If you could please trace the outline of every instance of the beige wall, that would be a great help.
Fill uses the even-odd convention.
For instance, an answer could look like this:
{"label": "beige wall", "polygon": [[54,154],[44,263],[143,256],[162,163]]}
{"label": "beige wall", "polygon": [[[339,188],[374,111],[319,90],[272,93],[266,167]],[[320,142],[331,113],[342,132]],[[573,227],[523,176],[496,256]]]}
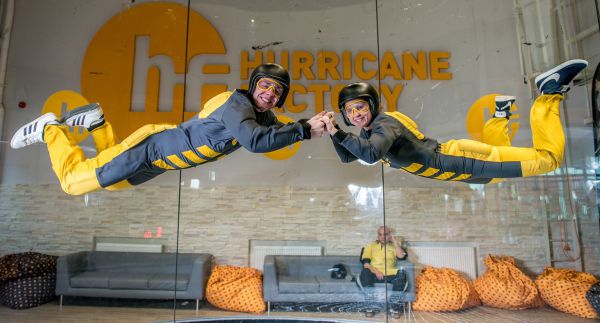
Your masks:
{"label": "beige wall", "polygon": [[[215,254],[218,264],[248,265],[248,244],[250,239],[283,240],[325,240],[327,254],[358,254],[362,245],[374,239],[375,228],[384,222],[381,199],[372,202],[378,204],[369,208],[358,205],[346,187],[330,188],[259,187],[217,187],[196,189],[182,188],[179,247],[180,252],[207,252]],[[407,241],[447,241],[476,243],[479,247],[479,262],[480,274],[484,269],[483,260],[487,253],[513,255],[530,274],[540,273],[548,263],[547,219],[556,218],[564,205],[557,198],[560,194],[550,182],[536,179],[510,181],[499,185],[473,186],[459,184],[422,188],[385,186],[386,223]],[[142,237],[145,231],[156,233],[158,227],[163,227],[163,237],[168,239],[168,251],[176,251],[178,202],[179,198],[176,187],[147,185],[121,192],[100,192],[78,197],[67,196],[55,185],[0,185],[0,229],[3,233],[0,254],[33,250],[58,255],[83,250],[92,250],[93,236]],[[598,216],[594,199],[588,200],[581,191],[575,209],[588,208],[579,218],[581,238],[585,248],[584,262],[588,272],[600,274],[599,256]],[[544,195],[551,196],[549,201],[539,198]]]}

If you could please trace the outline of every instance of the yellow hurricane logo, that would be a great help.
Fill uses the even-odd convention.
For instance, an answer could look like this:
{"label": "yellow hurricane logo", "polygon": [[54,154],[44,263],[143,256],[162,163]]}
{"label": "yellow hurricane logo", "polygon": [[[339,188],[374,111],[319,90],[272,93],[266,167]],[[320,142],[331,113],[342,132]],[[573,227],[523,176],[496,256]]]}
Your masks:
{"label": "yellow hurricane logo", "polygon": [[[291,158],[300,148],[301,144],[300,142],[297,142],[292,145],[283,148],[272,152],[266,153],[264,155],[269,158],[275,160],[283,160]],[[281,115],[277,115],[278,120],[283,123],[290,123],[295,121],[287,116]]]}
{"label": "yellow hurricane logo", "polygon": [[[82,95],[76,92],[68,90],[63,90],[54,93],[46,99],[42,109],[42,114],[53,112],[55,115],[60,116],[64,113],[78,107],[85,105],[89,103]],[[89,135],[86,129],[82,127],[77,127],[75,128],[70,128],[71,137],[78,143],[84,140]]]}
{"label": "yellow hurricane logo", "polygon": [[[226,49],[220,34],[209,21],[197,13],[180,4],[165,2],[152,2],[136,5],[112,17],[99,29],[90,42],[84,56],[81,72],[81,94],[74,91],[60,91],[53,94],[46,101],[43,111],[61,115],[67,111],[90,102],[100,102],[108,121],[112,123],[117,138],[123,139],[145,124],[178,124],[195,116],[209,99],[227,90],[227,84],[223,84],[223,76],[230,75],[230,66],[226,63],[214,63],[220,59],[225,60]],[[265,155],[272,159],[280,160],[292,157],[298,151],[301,142]],[[89,135],[85,129],[75,128],[72,133],[78,143]],[[278,116],[283,122],[291,122],[290,117]]]}
{"label": "yellow hurricane logo", "polygon": [[[81,72],[81,86],[83,95],[91,102],[101,102],[106,118],[111,122],[118,137],[123,138],[145,124],[160,123],[178,123],[188,119],[198,112],[202,102],[189,102],[197,111],[184,111],[184,86],[182,76],[189,72],[185,70],[186,65],[190,68],[192,59],[202,54],[225,54],[226,50],[219,33],[205,18],[194,12],[189,12],[189,36],[188,32],[188,8],[179,4],[158,2],[137,5],[111,18],[95,35],[86,51]],[[136,53],[142,50],[146,52],[142,57],[148,67],[140,73],[146,78],[138,81],[142,86],[141,90],[142,96],[134,101],[135,88],[134,71],[138,63]],[[202,90],[203,96],[209,98],[227,89],[225,84],[215,87],[189,89],[198,92]],[[167,91],[172,100],[165,111],[159,111],[159,96]],[[177,80],[174,84],[165,84],[161,81],[168,76]],[[215,71],[215,65],[202,66],[203,72]],[[228,66],[217,66],[217,73],[228,72]],[[140,109],[134,109],[135,105],[142,102]],[[139,48],[141,43],[146,45],[143,49]],[[186,44],[186,34],[189,38]]]}

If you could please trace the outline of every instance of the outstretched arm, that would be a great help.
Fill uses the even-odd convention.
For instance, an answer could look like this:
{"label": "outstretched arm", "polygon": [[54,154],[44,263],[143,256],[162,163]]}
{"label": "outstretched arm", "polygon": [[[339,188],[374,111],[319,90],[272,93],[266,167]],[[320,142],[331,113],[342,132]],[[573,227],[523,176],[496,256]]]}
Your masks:
{"label": "outstretched arm", "polygon": [[309,120],[301,120],[297,122],[285,124],[279,122],[271,111],[263,112],[258,115],[251,106],[244,106],[235,108],[231,107],[222,114],[222,121],[227,129],[240,144],[251,152],[260,153],[275,151],[299,141],[311,138],[312,126],[317,122]]}
{"label": "outstretched arm", "polygon": [[315,138],[320,137],[322,136],[326,129],[325,128],[324,117],[326,113],[327,112],[323,111],[314,116],[308,120],[307,121],[308,124],[310,124],[311,138]]}
{"label": "outstretched arm", "polygon": [[[346,162],[352,161],[357,158],[369,163],[374,163],[380,160],[388,152],[394,141],[401,137],[401,130],[397,121],[390,117],[380,116],[373,121],[373,128],[369,135],[359,136],[336,128],[332,129],[326,122],[331,138],[342,161],[347,160]],[[353,160],[349,155],[354,156]]]}
{"label": "outstretched arm", "polygon": [[341,131],[334,117],[334,112],[327,112],[323,119],[326,129],[329,134],[333,144],[334,148],[340,159],[344,163],[349,163],[359,159],[332,137],[339,131]]}

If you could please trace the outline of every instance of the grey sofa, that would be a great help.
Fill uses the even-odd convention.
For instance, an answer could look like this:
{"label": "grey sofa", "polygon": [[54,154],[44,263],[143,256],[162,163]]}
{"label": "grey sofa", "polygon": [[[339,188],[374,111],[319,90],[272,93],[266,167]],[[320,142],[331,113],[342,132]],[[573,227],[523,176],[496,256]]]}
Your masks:
{"label": "grey sofa", "polygon": [[[204,298],[204,291],[212,266],[212,254],[197,254],[181,253],[177,255],[173,253],[119,252],[84,251],[59,257],[57,263],[56,294],[60,296],[60,304],[62,308],[63,295],[73,296],[151,299],[175,299],[196,299],[196,310],[199,305],[199,301]],[[174,280],[177,269],[177,281]]]}
{"label": "grey sofa", "polygon": [[[362,264],[357,256],[276,256],[270,255],[265,257],[264,266],[264,283],[263,294],[269,310],[272,302],[292,302],[299,303],[308,302],[328,303],[337,302],[378,302],[382,303],[388,301],[408,303],[408,310],[415,297],[414,274],[414,265],[408,261],[398,261],[397,266],[406,271],[409,283],[408,289],[404,292],[393,292],[391,284],[378,284],[371,288],[367,288],[363,291],[351,280],[352,276],[358,277],[362,268]],[[345,280],[331,279],[328,269],[339,263],[344,264],[349,273]]]}

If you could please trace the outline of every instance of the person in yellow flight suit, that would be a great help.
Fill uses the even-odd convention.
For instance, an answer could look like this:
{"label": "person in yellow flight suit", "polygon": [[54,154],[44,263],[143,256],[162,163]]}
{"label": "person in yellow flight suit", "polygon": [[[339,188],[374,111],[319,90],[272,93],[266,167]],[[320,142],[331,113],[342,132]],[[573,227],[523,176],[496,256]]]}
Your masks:
{"label": "person in yellow flight suit", "polygon": [[419,131],[416,122],[399,112],[380,112],[379,96],[374,87],[366,83],[357,83],[346,85],[339,94],[339,109],[347,126],[353,125],[361,128],[360,134],[356,135],[341,130],[333,117],[333,112],[328,112],[324,120],[335,149],[341,161],[346,163],[360,159],[368,163],[374,163],[381,160],[384,164],[407,171],[419,176],[440,180],[483,184],[498,181],[503,178],[524,177],[547,173],[559,167],[563,158],[565,139],[560,119],[559,106],[574,77],[587,66],[587,61],[578,59],[568,61],[536,77],[535,81],[537,89],[541,94],[535,101],[530,112],[530,116],[533,144],[532,148],[512,147],[507,139],[490,138],[489,133],[503,134],[506,130],[506,124],[493,119],[503,119],[509,116],[510,105],[514,102],[514,97],[496,97],[496,115],[484,129],[484,143],[467,139],[453,140],[442,143],[426,137]]}
{"label": "person in yellow flight suit", "polygon": [[[221,93],[207,102],[197,117],[178,125],[154,124],[143,126],[120,143],[116,143],[110,123],[105,120],[100,104],[95,103],[69,111],[63,118],[59,119],[52,113],[45,114],[19,128],[11,140],[11,147],[15,149],[42,142],[47,144],[52,166],[60,182],[62,188],[67,194],[78,195],[104,188],[110,190],[116,190],[143,183],[168,170],[184,169],[219,159],[243,147],[252,152],[258,153],[271,152],[303,140],[321,136],[324,131],[323,117],[325,112],[321,112],[310,119],[286,124],[279,122],[271,109],[284,104],[290,85],[290,76],[282,66],[275,64],[262,64],[252,72],[249,82],[249,89]],[[98,152],[97,157],[86,159],[82,150],[69,135],[68,127],[84,126],[93,136]]]}

